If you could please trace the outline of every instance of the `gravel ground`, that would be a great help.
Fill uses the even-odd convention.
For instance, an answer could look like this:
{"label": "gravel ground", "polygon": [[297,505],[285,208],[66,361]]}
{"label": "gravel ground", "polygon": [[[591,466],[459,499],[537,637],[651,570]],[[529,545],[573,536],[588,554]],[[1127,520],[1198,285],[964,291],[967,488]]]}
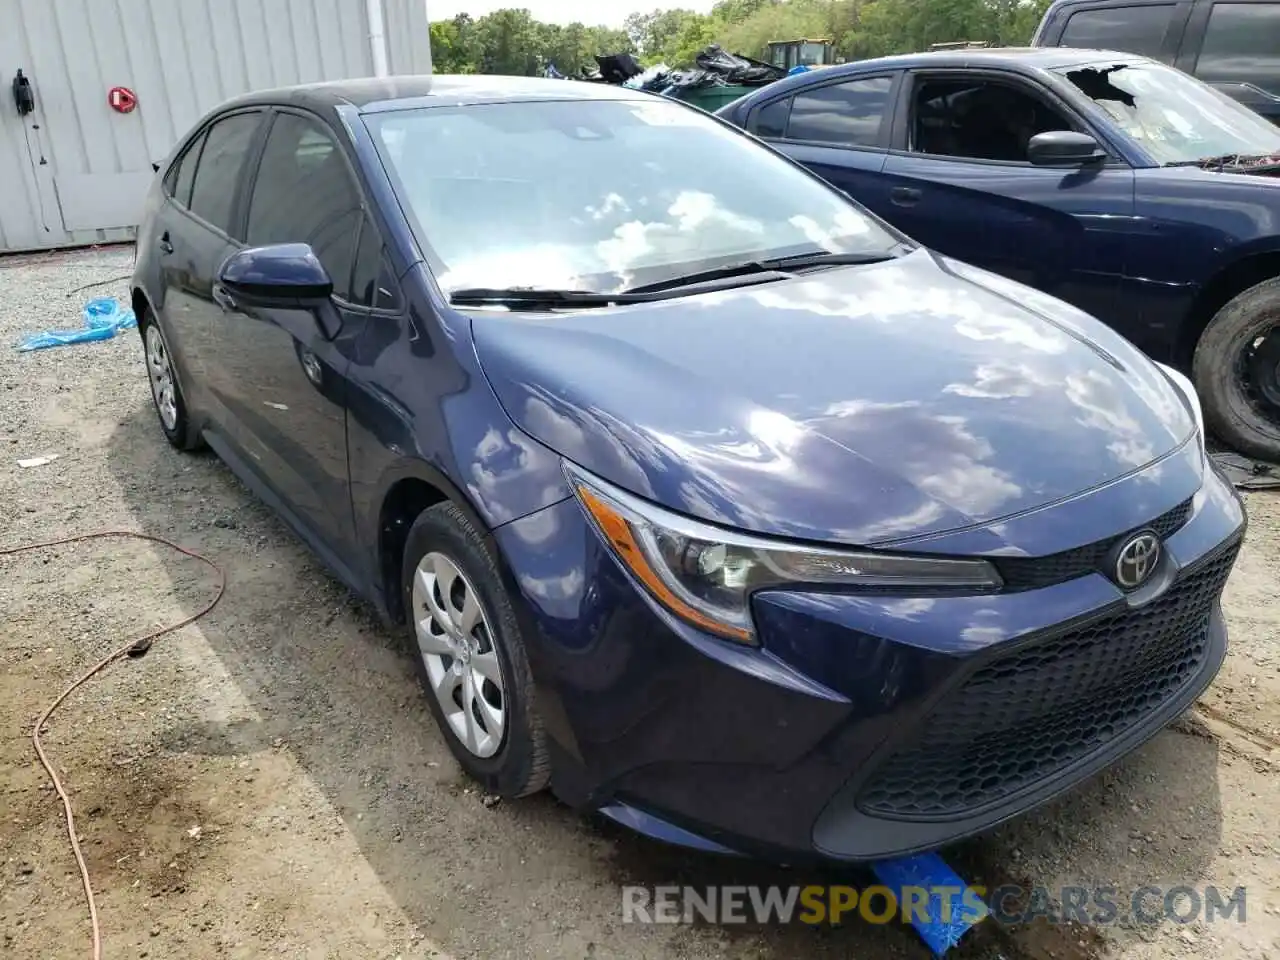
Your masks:
{"label": "gravel ground", "polygon": [[[132,332],[111,341],[20,355],[11,347],[23,333],[78,326],[80,305],[91,295],[126,295],[124,282],[67,296],[74,287],[129,272],[132,251],[112,249],[0,261],[0,547],[112,528],[162,535],[207,554],[227,569],[228,595],[207,619],[159,641],[146,657],[117,664],[67,701],[44,739],[73,794],[111,957],[590,958],[924,958],[929,954],[908,929],[855,922],[837,929],[634,925],[621,923],[621,883],[791,883],[804,878],[780,869],[731,863],[669,850],[572,814],[547,797],[489,807],[457,770],[432,722],[398,644],[213,457],[179,455],[164,443],[150,406],[139,339]],[[1280,496],[1250,495],[1251,533],[1226,595],[1233,645],[1227,665],[1200,707],[1123,763],[1054,805],[947,854],[967,878],[991,883],[1246,886],[1247,923],[1008,929],[984,922],[953,955],[964,958],[1280,957],[1280,854],[1275,810],[1280,727]],[[0,955],[24,958],[74,957],[88,953],[88,920],[56,800],[30,750],[32,720],[69,680],[124,639],[188,615],[208,600],[213,582],[200,565],[150,544],[99,541],[0,560]],[[44,466],[20,468],[16,460],[57,454]]]}

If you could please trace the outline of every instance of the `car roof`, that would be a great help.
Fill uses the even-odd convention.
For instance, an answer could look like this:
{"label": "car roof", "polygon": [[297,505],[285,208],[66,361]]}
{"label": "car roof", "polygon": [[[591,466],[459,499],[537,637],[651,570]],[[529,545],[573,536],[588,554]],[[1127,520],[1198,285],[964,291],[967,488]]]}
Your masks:
{"label": "car roof", "polygon": [[260,91],[237,98],[222,105],[222,109],[265,104],[288,104],[320,111],[350,104],[364,114],[404,108],[537,100],[643,100],[652,98],[654,94],[610,84],[532,77],[484,75],[406,75],[383,78],[364,78],[306,84]]}
{"label": "car roof", "polygon": [[[1148,58],[1129,53],[1105,50],[1055,47],[1006,47],[1002,48],[972,48],[933,51],[895,55],[818,68],[792,75],[760,88],[735,103],[758,102],[762,90],[779,94],[825,81],[880,71],[909,69],[1004,68],[1029,73],[1034,71],[1101,63],[1142,63],[1155,62]],[[721,109],[720,114],[735,108],[733,103]]]}
{"label": "car roof", "polygon": [[916,69],[934,67],[1020,67],[1028,69],[1052,69],[1099,62],[1148,62],[1150,58],[1119,51],[1062,47],[1000,47],[943,50],[888,56],[825,68],[798,75],[810,79],[820,76],[836,75],[847,72],[861,72],[869,68]]}

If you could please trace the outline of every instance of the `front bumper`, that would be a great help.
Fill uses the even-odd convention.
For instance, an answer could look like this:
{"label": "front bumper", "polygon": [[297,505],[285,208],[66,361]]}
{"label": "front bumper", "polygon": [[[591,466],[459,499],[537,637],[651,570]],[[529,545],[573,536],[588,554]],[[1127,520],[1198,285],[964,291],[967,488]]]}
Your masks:
{"label": "front bumper", "polygon": [[567,501],[496,530],[497,540],[527,604],[527,630],[538,701],[553,753],[553,789],[574,806],[599,810],[668,841],[777,859],[875,860],[928,849],[992,827],[1072,787],[1148,739],[1189,706],[1216,675],[1227,647],[1218,600],[1243,536],[1245,517],[1238,496],[1216,472],[1207,472],[1181,527],[1166,539],[1161,571],[1148,585],[1128,596],[1096,572],[1039,589],[974,596],[928,596],[770,591],[756,595],[753,607],[763,648],[752,649],[710,638],[671,618],[638,592],[584,521],[576,501]]}

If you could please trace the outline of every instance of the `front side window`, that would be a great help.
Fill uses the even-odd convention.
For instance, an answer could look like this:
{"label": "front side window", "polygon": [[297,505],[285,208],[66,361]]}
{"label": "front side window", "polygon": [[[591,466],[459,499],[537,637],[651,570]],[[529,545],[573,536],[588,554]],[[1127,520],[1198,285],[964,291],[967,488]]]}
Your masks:
{"label": "front side window", "polygon": [[1158,58],[1175,9],[1172,4],[1151,4],[1082,10],[1070,16],[1058,44],[1063,47],[1114,50]]}
{"label": "front side window", "polygon": [[227,233],[231,233],[235,199],[241,176],[260,118],[260,113],[236,114],[217,121],[210,127],[194,173],[189,209],[208,223]]}
{"label": "front side window", "polygon": [[903,242],[840,193],[748,138],[694,108],[656,99],[649,101],[552,101],[406,109],[365,117],[439,283],[447,292],[464,287],[536,287],[612,292],[738,261],[819,252],[888,253]]}
{"label": "front side window", "polygon": [[1211,10],[1195,72],[1200,79],[1213,82],[1250,83],[1275,93],[1280,92],[1280,3],[1216,3]]}
{"label": "front side window", "polygon": [[1146,62],[1113,64],[1103,63],[1058,69],[1059,73],[1110,115],[1120,129],[1147,150],[1158,163],[1185,163],[1227,156],[1271,156],[1280,153],[1280,129],[1231,98],[1180,71],[1162,64]]}
{"label": "front side window", "polygon": [[334,283],[334,293],[354,303],[352,285],[356,246],[363,213],[359,196],[339,148],[331,135],[319,123],[294,114],[279,114],[274,120],[264,149],[249,207],[245,241],[252,246],[297,242],[309,244]]}
{"label": "front side window", "polygon": [[892,77],[875,77],[803,90],[794,97],[786,134],[788,139],[812,141],[847,146],[873,146],[878,143],[882,124],[889,109],[889,95],[892,85]]}
{"label": "front side window", "polygon": [[924,79],[916,85],[912,98],[911,151],[919,153],[949,157],[1011,162],[1028,162],[1028,145],[1031,138],[1043,132],[1073,129],[1073,124],[1058,111],[1027,91],[1009,84],[974,78]]}
{"label": "front side window", "polygon": [[351,302],[360,305],[385,310],[397,310],[402,304],[399,285],[390,266],[381,235],[371,218],[366,217],[360,231],[359,245],[356,256],[352,283]]}

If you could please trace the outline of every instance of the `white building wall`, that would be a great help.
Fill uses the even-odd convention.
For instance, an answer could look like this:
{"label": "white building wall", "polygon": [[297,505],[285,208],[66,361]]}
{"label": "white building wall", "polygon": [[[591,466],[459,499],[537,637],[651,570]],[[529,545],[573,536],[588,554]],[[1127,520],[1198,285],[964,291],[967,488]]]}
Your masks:
{"label": "white building wall", "polygon": [[[308,82],[373,75],[366,0],[0,0],[0,252],[131,240],[153,172],[151,168],[204,113],[225,100],[252,90]],[[403,74],[432,72],[425,0],[378,0],[382,6],[389,72]],[[10,88],[18,68],[30,79],[37,103],[34,113],[20,118]],[[138,106],[130,113],[116,113],[108,103],[108,91],[115,86],[129,87],[137,96]]]}

